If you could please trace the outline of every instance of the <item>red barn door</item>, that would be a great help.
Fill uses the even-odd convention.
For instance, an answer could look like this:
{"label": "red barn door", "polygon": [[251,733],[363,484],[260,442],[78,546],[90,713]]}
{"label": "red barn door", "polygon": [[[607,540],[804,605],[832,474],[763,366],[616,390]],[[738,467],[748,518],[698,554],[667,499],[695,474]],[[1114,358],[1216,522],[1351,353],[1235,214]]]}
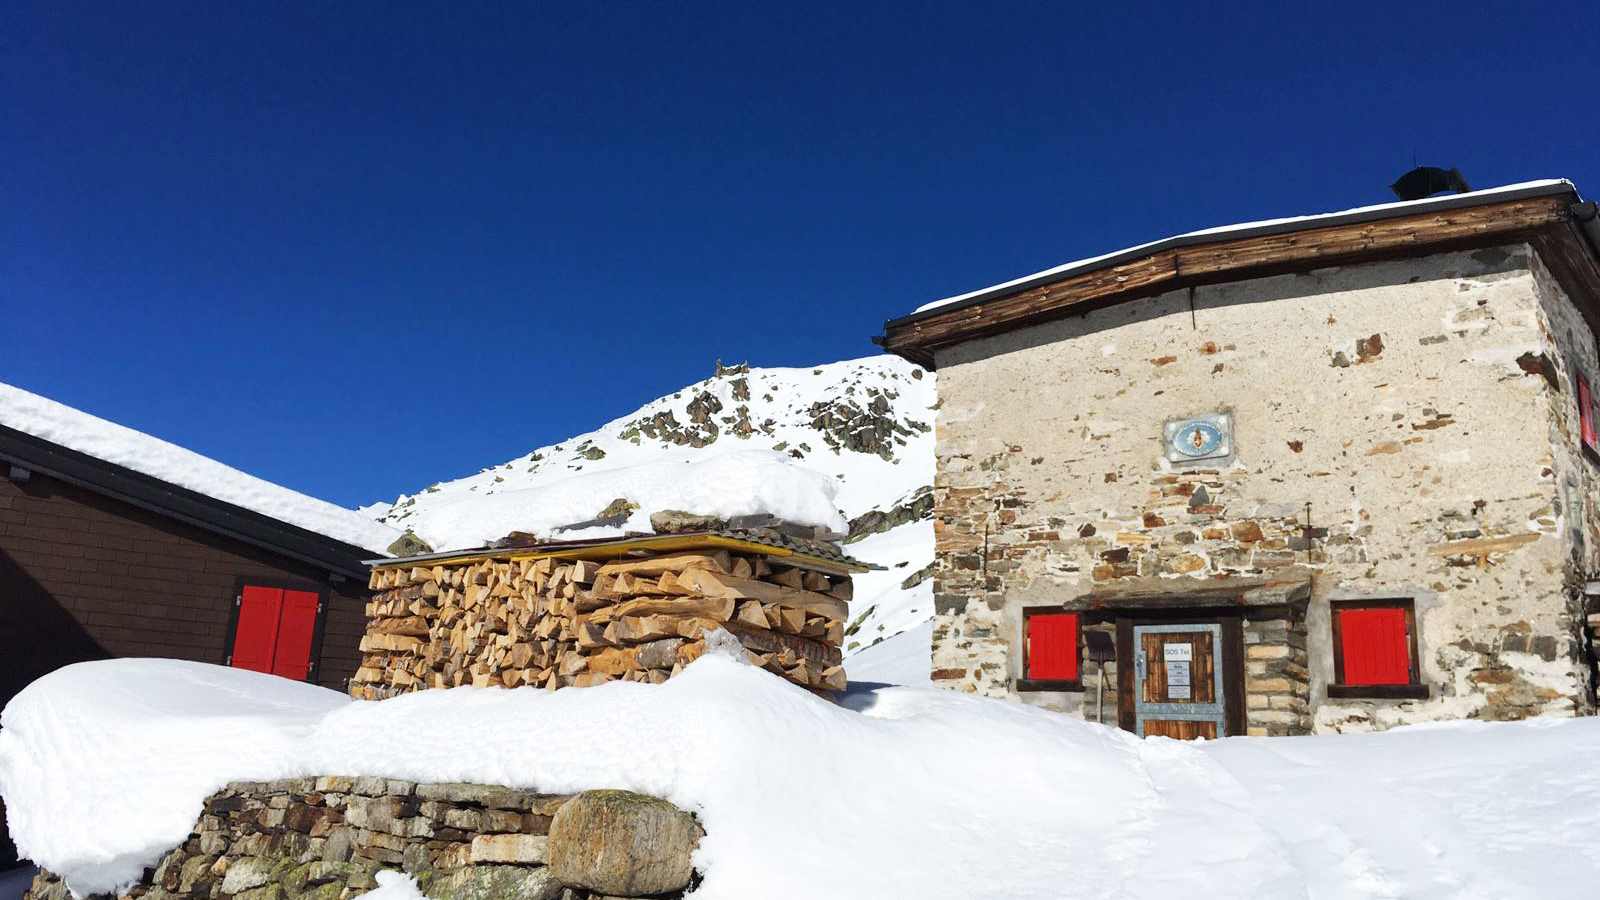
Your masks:
{"label": "red barn door", "polygon": [[240,591],[229,665],[303,681],[308,680],[313,668],[313,653],[321,603],[320,595],[315,592],[245,584]]}

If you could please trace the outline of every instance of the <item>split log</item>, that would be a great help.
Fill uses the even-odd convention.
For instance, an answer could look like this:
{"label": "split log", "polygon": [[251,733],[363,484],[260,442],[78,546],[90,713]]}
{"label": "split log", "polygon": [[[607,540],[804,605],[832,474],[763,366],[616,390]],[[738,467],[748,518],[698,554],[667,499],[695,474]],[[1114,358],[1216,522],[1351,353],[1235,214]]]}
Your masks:
{"label": "split log", "polygon": [[689,570],[679,579],[682,583],[690,585],[708,597],[723,597],[735,599],[752,599],[819,614],[835,619],[845,619],[848,615],[848,604],[829,596],[749,579],[742,579],[705,570]]}
{"label": "split log", "polygon": [[602,575],[628,574],[653,577],[668,572],[680,572],[690,569],[709,569],[726,573],[731,571],[733,564],[731,556],[726,550],[668,555],[632,560],[610,562],[601,566],[597,572]]}

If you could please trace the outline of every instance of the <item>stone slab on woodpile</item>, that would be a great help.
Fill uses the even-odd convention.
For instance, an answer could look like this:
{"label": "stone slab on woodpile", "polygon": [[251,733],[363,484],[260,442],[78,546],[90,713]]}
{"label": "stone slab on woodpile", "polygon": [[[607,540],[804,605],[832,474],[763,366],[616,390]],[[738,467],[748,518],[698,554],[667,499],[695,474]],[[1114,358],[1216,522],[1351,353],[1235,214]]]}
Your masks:
{"label": "stone slab on woodpile", "polygon": [[837,692],[847,686],[840,648],[851,591],[851,578],[782,563],[779,558],[711,549],[611,561],[483,557],[375,569],[370,582],[376,596],[367,604],[368,629],[361,643],[362,662],[349,691],[359,699],[381,699],[424,688],[533,686],[548,689],[592,686],[615,680],[662,683],[705,652],[707,633],[723,628],[740,640],[750,661],[815,692]]}
{"label": "stone slab on woodpile", "polygon": [[[618,791],[589,792],[560,835],[551,836],[553,821],[575,798],[479,784],[421,784],[385,778],[329,776],[262,783],[234,782],[207,799],[193,833],[118,898],[124,900],[182,898],[238,898],[242,900],[344,900],[374,889],[377,871],[400,869],[415,878],[423,893],[434,900],[591,900],[607,896],[677,897],[693,880],[691,855],[702,832],[692,816],[659,799]],[[70,900],[62,880],[43,870],[34,880],[25,900]],[[584,881],[566,882],[550,862],[560,858]]]}

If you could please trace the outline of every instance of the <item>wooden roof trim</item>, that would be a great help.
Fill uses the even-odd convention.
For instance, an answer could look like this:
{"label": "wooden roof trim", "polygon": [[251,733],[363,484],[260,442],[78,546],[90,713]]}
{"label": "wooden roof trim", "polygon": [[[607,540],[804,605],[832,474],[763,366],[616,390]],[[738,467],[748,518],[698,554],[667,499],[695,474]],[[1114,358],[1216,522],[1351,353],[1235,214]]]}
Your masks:
{"label": "wooden roof trim", "polygon": [[712,534],[693,535],[652,535],[560,549],[538,548],[475,549],[452,553],[438,553],[415,557],[369,561],[375,570],[435,563],[458,565],[492,560],[505,561],[540,558],[609,560],[634,555],[712,549],[724,549],[782,559],[784,564],[836,575],[858,574],[869,571],[869,567],[807,554],[785,547]]}
{"label": "wooden roof trim", "polygon": [[0,460],[161,516],[229,538],[353,581],[366,578],[367,567],[363,559],[374,552],[193,490],[5,426],[0,426]]}
{"label": "wooden roof trim", "polygon": [[1574,195],[1564,193],[1456,208],[1427,210],[1416,214],[1236,238],[1223,231],[1216,240],[1172,249],[1162,249],[1100,268],[1067,275],[1056,281],[969,305],[955,306],[889,322],[879,342],[887,351],[933,369],[935,349],[1116,303],[1151,296],[1191,285],[1226,282],[1340,264],[1410,256],[1527,239],[1554,227],[1572,228],[1569,209]]}

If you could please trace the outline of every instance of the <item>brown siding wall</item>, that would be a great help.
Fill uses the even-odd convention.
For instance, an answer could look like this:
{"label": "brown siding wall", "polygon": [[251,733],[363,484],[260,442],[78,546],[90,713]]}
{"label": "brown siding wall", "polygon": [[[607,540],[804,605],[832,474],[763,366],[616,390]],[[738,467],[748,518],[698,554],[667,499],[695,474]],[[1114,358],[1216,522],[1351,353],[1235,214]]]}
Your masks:
{"label": "brown siding wall", "polygon": [[[0,704],[34,677],[71,662],[108,656],[157,656],[221,664],[225,659],[236,579],[244,577],[327,586],[326,572],[36,473],[23,485],[0,479],[0,598],[0,654],[12,657],[0,669]],[[358,644],[364,629],[365,584],[347,583],[329,591],[317,681],[342,692],[359,663]]]}

